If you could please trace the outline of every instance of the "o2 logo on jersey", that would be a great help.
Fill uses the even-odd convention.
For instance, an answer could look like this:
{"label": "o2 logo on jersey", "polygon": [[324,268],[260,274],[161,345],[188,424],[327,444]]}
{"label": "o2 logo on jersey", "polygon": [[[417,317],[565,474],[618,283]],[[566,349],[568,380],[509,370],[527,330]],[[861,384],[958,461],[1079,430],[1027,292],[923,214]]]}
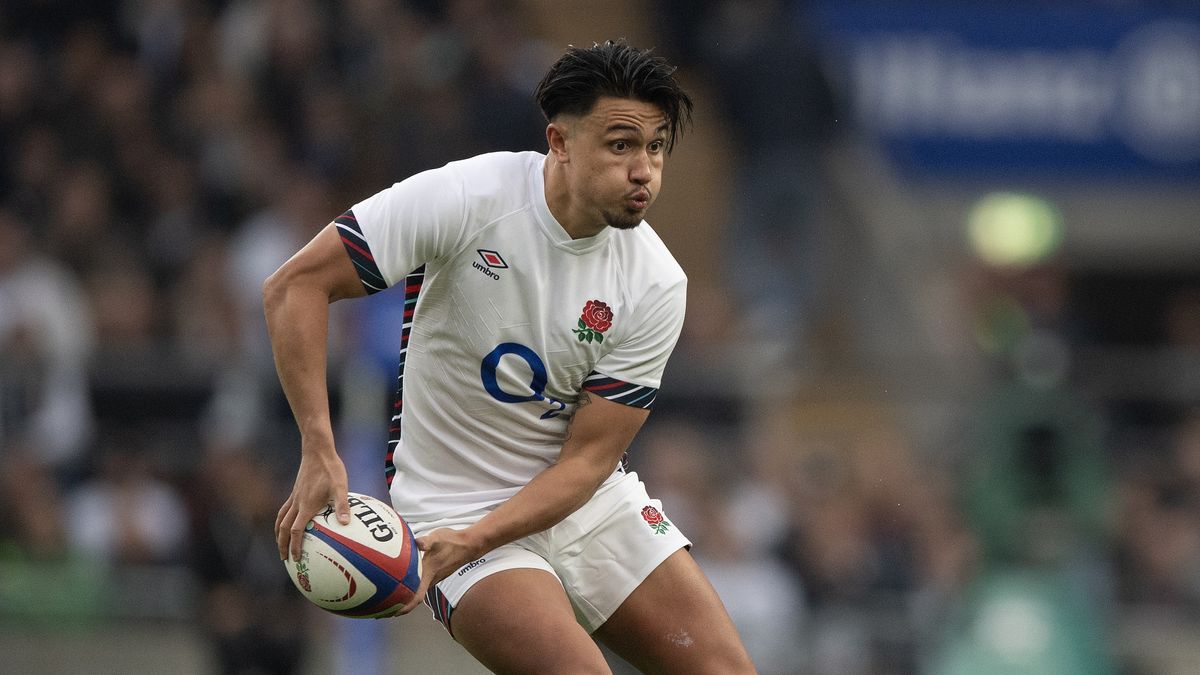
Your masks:
{"label": "o2 logo on jersey", "polygon": [[[502,343],[485,356],[481,364],[481,379],[485,389],[493,398],[505,403],[545,402],[553,408],[540,415],[540,419],[549,419],[557,416],[566,408],[566,404],[544,394],[548,379],[545,363],[530,347],[517,343]],[[528,387],[530,393],[513,394],[502,389],[498,381],[497,371],[502,358],[509,355],[520,358],[526,362],[532,374]]]}

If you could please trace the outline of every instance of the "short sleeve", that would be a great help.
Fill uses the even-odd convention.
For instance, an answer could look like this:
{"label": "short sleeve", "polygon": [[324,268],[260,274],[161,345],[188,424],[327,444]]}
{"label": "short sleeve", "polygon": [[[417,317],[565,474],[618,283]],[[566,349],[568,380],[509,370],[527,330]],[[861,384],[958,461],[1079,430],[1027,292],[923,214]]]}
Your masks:
{"label": "short sleeve", "polygon": [[360,279],[368,293],[377,292],[402,280],[412,271],[451,252],[463,236],[466,218],[465,193],[461,174],[450,165],[414,175],[356,204],[335,221],[347,252],[358,270]]}
{"label": "short sleeve", "polygon": [[599,359],[592,374],[585,380],[583,388],[606,398],[637,407],[649,408],[657,394],[667,362],[679,338],[683,325],[686,302],[686,279],[681,279],[674,284],[647,294],[635,309],[632,330],[620,340],[613,350]]}

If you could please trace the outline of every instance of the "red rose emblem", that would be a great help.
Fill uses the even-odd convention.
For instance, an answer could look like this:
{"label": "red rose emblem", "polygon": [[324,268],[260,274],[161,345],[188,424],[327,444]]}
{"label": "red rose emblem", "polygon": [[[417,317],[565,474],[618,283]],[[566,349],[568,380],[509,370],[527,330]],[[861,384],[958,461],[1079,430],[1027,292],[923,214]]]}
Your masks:
{"label": "red rose emblem", "polygon": [[666,521],[664,517],[654,506],[648,505],[643,508],[641,512],[642,517],[656,534],[663,534],[670,528],[670,523]]}
{"label": "red rose emblem", "polygon": [[601,343],[605,340],[603,333],[611,327],[613,318],[613,313],[610,307],[604,302],[597,300],[588,300],[577,323],[578,327],[571,330],[580,342],[592,343],[593,342]]}
{"label": "red rose emblem", "polygon": [[611,327],[613,318],[613,313],[610,307],[606,303],[596,300],[589,300],[585,305],[581,318],[586,327],[598,332],[605,332]]}
{"label": "red rose emblem", "polygon": [[306,563],[307,555],[305,555],[303,559],[295,563],[295,567],[297,574],[297,582],[304,591],[308,592],[312,591],[310,580],[308,574],[308,567]]}
{"label": "red rose emblem", "polygon": [[656,525],[662,522],[664,519],[661,513],[653,506],[647,506],[642,509],[642,516],[649,525]]}

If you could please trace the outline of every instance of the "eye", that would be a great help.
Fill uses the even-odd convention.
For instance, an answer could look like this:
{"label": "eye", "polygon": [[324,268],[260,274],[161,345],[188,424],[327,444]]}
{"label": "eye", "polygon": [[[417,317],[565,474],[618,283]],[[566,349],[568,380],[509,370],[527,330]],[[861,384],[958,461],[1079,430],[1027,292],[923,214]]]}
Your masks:
{"label": "eye", "polygon": [[664,142],[661,140],[654,140],[648,145],[650,152],[654,153],[658,153],[662,151],[664,147]]}
{"label": "eye", "polygon": [[618,140],[611,143],[614,150],[618,152],[623,152],[629,149],[629,143],[624,140]]}

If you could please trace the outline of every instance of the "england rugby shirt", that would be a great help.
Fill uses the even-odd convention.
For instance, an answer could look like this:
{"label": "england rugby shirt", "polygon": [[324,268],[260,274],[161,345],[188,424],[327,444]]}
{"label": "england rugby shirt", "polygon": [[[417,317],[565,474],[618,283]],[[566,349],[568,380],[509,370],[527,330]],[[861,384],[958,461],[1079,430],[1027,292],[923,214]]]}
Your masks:
{"label": "england rugby shirt", "polygon": [[626,231],[608,228],[593,237],[572,240],[550,212],[545,198],[542,153],[489,153],[417,174],[355,205],[336,221],[345,246],[368,293],[387,289],[406,294],[406,318],[400,345],[400,368],[386,465],[393,503],[404,517],[415,523],[489,509],[509,498],[556,459],[581,390],[627,405],[650,409],[683,323],[687,277],[648,223]]}

